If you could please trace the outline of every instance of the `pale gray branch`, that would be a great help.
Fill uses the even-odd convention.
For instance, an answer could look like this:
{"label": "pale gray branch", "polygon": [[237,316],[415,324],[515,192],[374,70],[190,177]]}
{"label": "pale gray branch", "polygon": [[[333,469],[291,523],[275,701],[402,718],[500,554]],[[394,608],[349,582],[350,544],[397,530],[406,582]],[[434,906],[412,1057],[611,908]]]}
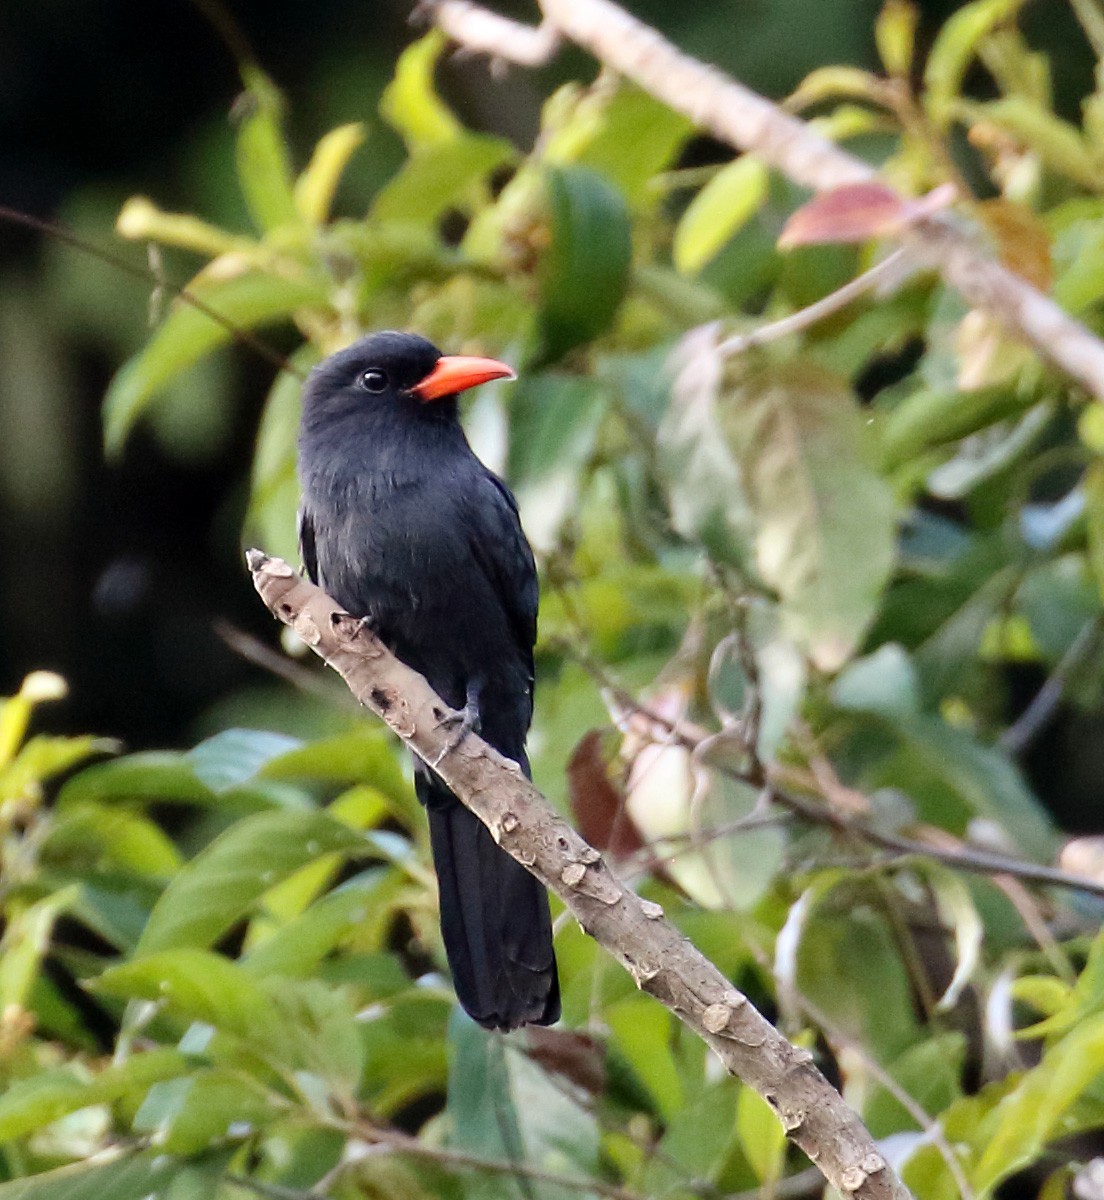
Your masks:
{"label": "pale gray branch", "polygon": [[471,733],[454,749],[444,720],[451,712],[422,677],[403,664],[358,620],[341,610],[323,590],[300,578],[288,563],[251,550],[247,556],[255,585],[266,605],[340,674],[355,697],[384,720],[423,760],[437,763],[436,770],[455,795],[485,823],[502,846],[561,898],[582,927],[631,973],[638,986],[659,1000],[711,1047],[728,1070],[754,1088],[773,1107],[790,1139],[801,1148],[840,1194],[867,1200],[905,1200],[909,1195],[859,1119],[816,1068],[809,1053],[790,1044],[719,971],[668,922],[659,906],[641,899],[612,874],[601,855],[573,830],[513,764]]}
{"label": "pale gray branch", "polygon": [[545,65],[554,57],[562,44],[559,33],[551,22],[546,21],[537,26],[530,26],[511,20],[469,0],[424,0],[419,9],[419,13],[424,13],[447,35],[469,51],[487,55],[493,59],[533,68]]}
{"label": "pale gray branch", "polygon": [[[611,0],[538,0],[545,19],[538,32],[549,25],[709,133],[737,149],[754,153],[794,182],[821,192],[878,178],[874,168],[818,134],[809,125],[720,71],[686,54]],[[1104,400],[1104,343],[1048,297],[994,259],[978,241],[978,235],[953,214],[938,214],[914,223],[897,235],[916,266],[936,271],[973,306],[990,314],[1014,337],[1031,345],[1041,356],[1081,384],[1098,400]],[[462,0],[469,28],[477,11],[500,22],[503,18]],[[454,35],[471,47],[508,57],[501,49],[488,49],[470,40],[454,23]],[[431,10],[440,24],[442,9],[461,0],[444,0]],[[507,22],[516,38],[517,22]]]}

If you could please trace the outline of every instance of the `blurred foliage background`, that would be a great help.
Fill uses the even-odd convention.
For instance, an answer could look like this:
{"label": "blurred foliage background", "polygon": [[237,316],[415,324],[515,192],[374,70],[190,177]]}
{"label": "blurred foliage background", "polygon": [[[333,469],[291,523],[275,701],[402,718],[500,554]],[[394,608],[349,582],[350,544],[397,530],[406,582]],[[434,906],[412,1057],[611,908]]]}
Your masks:
{"label": "blurred foliage background", "polygon": [[[0,1200],[96,1197],[535,1195],[695,1196],[818,1191],[767,1108],[562,919],[563,1028],[489,1039],[455,1012],[443,965],[424,827],[398,749],[311,663],[286,656],[241,567],[243,543],[294,557],[294,434],[301,372],[364,329],[413,326],[450,350],[495,353],[522,367],[518,385],[485,388],[465,410],[473,444],[513,485],[543,569],[535,779],[838,1082],[920,1196],[1062,1195],[1104,1130],[1104,955],[1098,898],[956,871],[920,855],[886,864],[871,844],[764,802],[762,772],[808,804],[846,811],[878,833],[1053,862],[1067,834],[1098,831],[1104,750],[1104,431],[1097,406],[926,275],[753,355],[724,356],[722,338],[815,302],[877,259],[879,245],[776,249],[777,234],[806,196],[568,49],[542,71],[498,73],[409,28],[407,4],[177,6],[156,14],[122,3],[51,2],[0,12],[0,196],[151,272],[142,283],[67,242],[0,225],[0,691],[0,909]],[[754,0],[672,5],[633,5],[678,44],[814,119],[911,195],[954,180],[978,238],[1099,333],[1104,292],[1104,13],[1093,0],[909,4],[906,0]],[[259,354],[156,283],[175,279],[269,348]],[[1066,844],[1069,869],[1093,873],[1095,843]],[[693,755],[665,735],[673,718],[702,733]]]}

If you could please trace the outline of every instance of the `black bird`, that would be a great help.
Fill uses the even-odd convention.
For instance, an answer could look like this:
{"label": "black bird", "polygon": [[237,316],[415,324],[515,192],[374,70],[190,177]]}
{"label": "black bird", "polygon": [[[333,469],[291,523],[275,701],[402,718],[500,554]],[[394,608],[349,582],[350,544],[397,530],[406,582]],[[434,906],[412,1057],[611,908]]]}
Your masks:
{"label": "black bird", "polygon": [[[353,615],[365,617],[398,657],[421,674],[451,707],[464,712],[465,728],[476,728],[490,744],[530,773],[524,742],[531,720],[538,590],[534,563],[511,492],[472,452],[459,421],[457,394],[490,379],[515,377],[510,367],[491,359],[444,355],[426,339],[406,333],[381,332],[364,338],[316,366],[305,388],[299,443],[301,552],[307,573]],[[485,1028],[511,1029],[527,1023],[550,1024],[559,1018],[560,1004],[548,899],[541,884],[496,844],[487,828],[455,798],[426,763],[416,759],[416,791],[427,812],[439,888],[442,934],[459,1002]]]}

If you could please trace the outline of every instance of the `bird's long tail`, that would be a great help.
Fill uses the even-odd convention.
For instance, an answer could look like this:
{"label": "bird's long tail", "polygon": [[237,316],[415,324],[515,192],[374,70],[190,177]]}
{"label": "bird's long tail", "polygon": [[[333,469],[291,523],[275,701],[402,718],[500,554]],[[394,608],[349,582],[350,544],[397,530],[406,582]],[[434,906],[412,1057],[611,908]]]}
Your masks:
{"label": "bird's long tail", "polygon": [[442,936],[458,999],[471,1018],[486,1028],[508,1030],[527,1023],[548,1025],[560,1018],[560,998],[547,893],[541,883],[496,843],[488,829],[420,762],[416,774],[417,795],[427,809],[434,862],[439,885]]}

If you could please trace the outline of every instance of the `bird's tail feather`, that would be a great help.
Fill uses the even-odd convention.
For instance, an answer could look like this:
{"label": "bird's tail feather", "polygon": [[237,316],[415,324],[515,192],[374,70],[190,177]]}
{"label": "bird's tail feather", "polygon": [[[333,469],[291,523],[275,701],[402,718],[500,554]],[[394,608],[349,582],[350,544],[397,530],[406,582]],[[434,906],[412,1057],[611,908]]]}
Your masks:
{"label": "bird's tail feather", "polygon": [[527,1023],[547,1025],[560,1018],[560,998],[547,893],[541,883],[495,842],[488,828],[423,767],[415,774],[419,798],[427,809],[435,869],[439,884],[442,935],[457,994],[463,1007],[475,1021],[487,1028],[512,1029]]}

